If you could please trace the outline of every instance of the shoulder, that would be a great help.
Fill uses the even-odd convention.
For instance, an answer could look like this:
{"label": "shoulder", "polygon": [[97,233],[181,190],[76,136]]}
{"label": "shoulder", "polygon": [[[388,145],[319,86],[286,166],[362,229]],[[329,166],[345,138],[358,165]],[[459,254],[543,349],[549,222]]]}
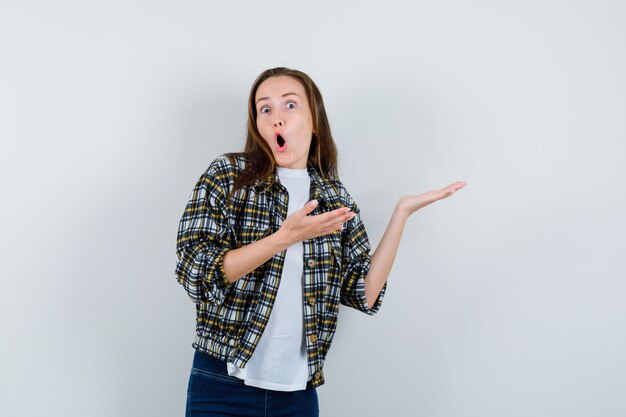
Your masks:
{"label": "shoulder", "polygon": [[205,175],[209,175],[214,177],[219,176],[227,176],[225,177],[236,175],[244,169],[246,159],[244,153],[225,153],[214,159],[209,165],[204,174]]}
{"label": "shoulder", "polygon": [[219,156],[213,160],[203,174],[203,177],[210,178],[218,182],[233,182],[237,175],[245,169],[246,157],[244,153],[226,153]]}
{"label": "shoulder", "polygon": [[216,193],[224,196],[233,185],[238,174],[242,171],[245,166],[245,154],[241,153],[225,153],[215,158],[204,171],[199,179],[198,184],[201,188],[206,188],[211,194]]}

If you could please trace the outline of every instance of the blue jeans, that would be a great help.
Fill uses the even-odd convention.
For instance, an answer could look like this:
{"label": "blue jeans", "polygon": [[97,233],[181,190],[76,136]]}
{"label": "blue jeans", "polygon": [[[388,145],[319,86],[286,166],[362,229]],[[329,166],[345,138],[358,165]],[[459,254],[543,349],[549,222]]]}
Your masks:
{"label": "blue jeans", "polygon": [[305,390],[287,392],[271,390],[245,385],[242,379],[228,375],[226,362],[222,361],[202,352],[195,351],[187,392],[186,417],[215,416],[260,416],[285,417],[289,416],[308,417],[319,417],[318,399],[316,389],[309,381]]}

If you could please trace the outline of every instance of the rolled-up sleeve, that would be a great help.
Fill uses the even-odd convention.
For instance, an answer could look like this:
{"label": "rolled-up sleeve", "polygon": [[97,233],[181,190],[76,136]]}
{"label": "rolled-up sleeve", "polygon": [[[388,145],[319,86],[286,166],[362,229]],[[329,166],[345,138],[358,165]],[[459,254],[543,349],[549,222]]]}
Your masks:
{"label": "rolled-up sleeve", "polygon": [[347,306],[354,308],[369,315],[373,315],[377,313],[381,305],[386,291],[387,283],[384,284],[374,304],[371,308],[368,305],[365,290],[365,279],[370,269],[371,264],[370,245],[366,230],[361,218],[359,209],[348,194],[347,205],[357,215],[347,223],[342,236],[342,245],[343,249],[342,254],[342,283],[340,303]]}
{"label": "rolled-up sleeve", "polygon": [[212,163],[204,174],[200,177],[191,194],[179,224],[176,247],[177,262],[175,271],[177,280],[185,289],[192,301],[221,304],[232,285],[227,279],[224,271],[223,260],[225,253],[231,248],[232,232],[228,221],[225,198],[227,183],[225,174],[220,172],[218,159]]}

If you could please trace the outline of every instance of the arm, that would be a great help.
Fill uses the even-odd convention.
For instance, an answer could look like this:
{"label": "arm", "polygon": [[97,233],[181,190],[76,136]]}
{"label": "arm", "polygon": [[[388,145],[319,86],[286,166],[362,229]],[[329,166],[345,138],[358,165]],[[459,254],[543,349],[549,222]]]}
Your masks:
{"label": "arm", "polygon": [[431,203],[450,196],[459,189],[467,184],[463,182],[456,182],[448,186],[438,190],[432,191],[419,195],[411,195],[402,197],[398,202],[393,212],[389,223],[374,254],[371,256],[371,265],[368,273],[365,279],[365,291],[368,305],[373,305],[386,282],[394,261],[405,224],[411,214]]}
{"label": "arm", "polygon": [[365,278],[365,293],[368,306],[372,306],[378,297],[388,277],[394,262],[404,227],[408,218],[407,214],[396,206],[393,212],[388,225],[379,244],[371,257],[371,266]]}
{"label": "arm", "polygon": [[381,306],[386,288],[386,275],[373,300],[367,297],[365,277],[369,274],[371,267],[370,242],[365,227],[360,215],[360,211],[353,199],[344,189],[347,206],[355,213],[355,217],[346,224],[346,228],[342,236],[341,284],[340,303],[370,315],[376,314]]}
{"label": "arm", "polygon": [[355,215],[343,209],[339,209],[319,215],[307,216],[317,205],[317,201],[313,200],[284,220],[278,231],[251,244],[226,252],[223,263],[226,279],[231,283],[239,279],[263,264],[277,253],[286,249],[294,244],[341,228],[343,222],[353,217]]}
{"label": "arm", "polygon": [[270,259],[276,254],[284,250],[289,247],[289,243],[284,240],[281,233],[276,232],[267,236],[252,243],[233,250],[229,250],[225,255],[223,263],[226,279],[231,283],[236,281],[260,266]]}
{"label": "arm", "polygon": [[192,301],[221,304],[230,288],[231,284],[225,277],[223,266],[223,256],[231,247],[233,240],[233,231],[229,224],[225,201],[225,192],[228,188],[229,169],[224,158],[217,158],[209,167],[198,180],[190,195],[189,199],[179,223],[176,245],[177,264],[175,272],[177,280],[185,289]]}

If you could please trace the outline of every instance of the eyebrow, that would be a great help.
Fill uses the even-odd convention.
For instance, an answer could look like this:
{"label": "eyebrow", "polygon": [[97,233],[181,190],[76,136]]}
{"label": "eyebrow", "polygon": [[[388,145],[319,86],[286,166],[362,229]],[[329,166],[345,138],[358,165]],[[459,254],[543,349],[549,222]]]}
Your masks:
{"label": "eyebrow", "polygon": [[[300,98],[301,97],[297,94],[293,92],[289,92],[291,93],[286,93],[281,96],[284,97],[290,95],[294,95]],[[263,98],[259,98],[256,102],[257,105],[260,101],[269,99],[269,97],[261,97]]]}

